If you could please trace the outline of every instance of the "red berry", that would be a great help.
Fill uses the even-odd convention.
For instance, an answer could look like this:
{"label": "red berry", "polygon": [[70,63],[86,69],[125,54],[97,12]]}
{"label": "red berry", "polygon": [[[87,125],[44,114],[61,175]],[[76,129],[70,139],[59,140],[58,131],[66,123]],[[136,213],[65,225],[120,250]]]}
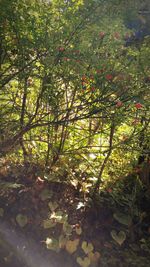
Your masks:
{"label": "red berry", "polygon": [[81,52],[79,50],[75,50],[74,53],[79,54]]}
{"label": "red berry", "polygon": [[133,125],[136,125],[140,123],[140,120],[139,119],[135,119],[133,122]]}
{"label": "red berry", "polygon": [[84,74],[82,77],[82,81],[86,82],[87,80],[87,78]]}
{"label": "red berry", "polygon": [[143,105],[140,103],[136,103],[135,106],[138,110],[139,109],[143,108]]}
{"label": "red berry", "polygon": [[100,32],[99,35],[100,38],[104,38],[105,34],[105,32]]}
{"label": "red berry", "polygon": [[108,193],[112,193],[113,190],[110,188],[108,188],[107,191]]}
{"label": "red berry", "polygon": [[85,82],[86,81],[82,82],[82,86],[86,86],[88,84]]}
{"label": "red berry", "polygon": [[130,33],[126,33],[125,36],[125,40],[126,40],[131,37]]}
{"label": "red berry", "polygon": [[65,61],[69,61],[70,59],[66,57],[64,57],[63,60]]}
{"label": "red berry", "polygon": [[66,49],[63,47],[59,47],[59,51],[62,52]]}
{"label": "red berry", "polygon": [[113,77],[113,75],[111,74],[107,74],[105,77],[108,81],[112,81]]}
{"label": "red berry", "polygon": [[101,70],[96,70],[97,75],[99,73],[101,73]]}
{"label": "red berry", "polygon": [[93,80],[94,80],[94,76],[92,75],[90,75],[90,79]]}
{"label": "red berry", "polygon": [[141,172],[141,168],[137,166],[136,168],[135,166],[135,170],[134,168],[135,173],[140,173]]}
{"label": "red berry", "polygon": [[120,34],[117,32],[115,32],[114,35],[115,39],[119,39],[120,38]]}
{"label": "red berry", "polygon": [[95,71],[98,73],[97,74],[103,73],[105,70],[106,69],[99,69]]}
{"label": "red berry", "polygon": [[116,107],[121,107],[123,105],[122,101],[118,101],[116,104]]}

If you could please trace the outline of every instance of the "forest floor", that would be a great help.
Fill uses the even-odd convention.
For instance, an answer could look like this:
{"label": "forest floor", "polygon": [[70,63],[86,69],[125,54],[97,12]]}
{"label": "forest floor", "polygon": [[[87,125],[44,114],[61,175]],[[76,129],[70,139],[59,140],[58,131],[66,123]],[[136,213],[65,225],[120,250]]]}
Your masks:
{"label": "forest floor", "polygon": [[90,267],[98,266],[101,267],[148,267],[150,260],[150,209],[145,211],[141,211],[142,216],[147,219],[141,219],[129,226],[127,220],[122,219],[116,220],[114,214],[118,208],[111,198],[111,191],[103,194],[94,204],[82,192],[78,192],[73,185],[61,182],[50,182],[38,176],[34,173],[25,171],[18,168],[16,176],[10,169],[0,174],[0,263],[0,267]]}

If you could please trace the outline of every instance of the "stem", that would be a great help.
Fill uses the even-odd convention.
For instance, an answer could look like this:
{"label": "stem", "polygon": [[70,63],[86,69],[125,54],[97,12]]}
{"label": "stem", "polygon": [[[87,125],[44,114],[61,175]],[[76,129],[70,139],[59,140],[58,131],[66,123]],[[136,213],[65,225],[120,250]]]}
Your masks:
{"label": "stem", "polygon": [[99,189],[99,185],[100,187],[101,180],[103,173],[104,170],[111,154],[113,147],[113,138],[115,130],[115,126],[113,121],[110,128],[109,144],[109,149],[107,155],[104,160],[102,165],[98,176],[97,181],[94,187],[94,195]]}

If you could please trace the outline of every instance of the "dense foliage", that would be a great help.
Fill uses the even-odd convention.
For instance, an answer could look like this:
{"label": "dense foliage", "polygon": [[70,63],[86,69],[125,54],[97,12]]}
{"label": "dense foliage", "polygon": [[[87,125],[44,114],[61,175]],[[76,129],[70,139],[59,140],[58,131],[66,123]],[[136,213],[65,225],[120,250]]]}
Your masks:
{"label": "dense foliage", "polygon": [[[3,1],[1,5],[1,29],[2,33],[1,46],[1,140],[1,153],[9,152],[14,146],[18,151],[18,156],[22,154],[29,160],[45,160],[46,165],[53,165],[58,159],[76,161],[84,168],[89,169],[94,160],[97,171],[94,176],[100,176],[108,160],[112,162],[111,166],[116,164],[114,157],[120,158],[124,157],[121,161],[122,169],[126,170],[128,160],[135,160],[141,151],[139,139],[140,132],[147,130],[148,120],[148,111],[149,67],[149,37],[131,46],[126,46],[126,40],[132,38],[132,30],[127,29],[124,22],[128,7],[120,5],[120,9],[111,1],[106,4],[99,1],[70,1],[66,2],[58,1],[47,2],[33,1]],[[138,10],[136,6],[133,13]],[[123,162],[126,156],[126,163]],[[23,148],[21,153],[20,146]]]}
{"label": "dense foliage", "polygon": [[[150,97],[149,93],[150,85],[150,41],[149,32],[150,22],[149,15],[150,9],[149,2],[114,0],[105,1],[101,0],[54,0],[50,1],[34,0],[0,0],[0,76],[1,80],[0,95],[0,157],[7,162],[21,166],[40,165],[41,169],[38,173],[47,181],[59,181],[71,184],[83,193],[85,199],[89,195],[94,201],[94,209],[99,201],[99,191],[106,189],[110,197],[103,196],[105,201],[110,201],[114,209],[123,203],[125,213],[130,215],[125,224],[123,216],[123,225],[130,226],[129,221],[137,217],[140,223],[143,215],[136,213],[137,201],[141,199],[144,185],[147,191],[150,189],[150,143],[149,119],[150,115],[149,106]],[[119,240],[116,232],[111,232],[112,238],[122,245],[126,238],[124,231]],[[88,259],[85,265],[78,259],[80,266],[89,266]],[[120,216],[114,212],[115,219],[120,222]],[[17,217],[18,222],[24,222],[24,218]],[[132,229],[128,229],[126,233],[131,233]],[[83,243],[83,250],[87,251]],[[113,185],[117,190],[112,190]]]}

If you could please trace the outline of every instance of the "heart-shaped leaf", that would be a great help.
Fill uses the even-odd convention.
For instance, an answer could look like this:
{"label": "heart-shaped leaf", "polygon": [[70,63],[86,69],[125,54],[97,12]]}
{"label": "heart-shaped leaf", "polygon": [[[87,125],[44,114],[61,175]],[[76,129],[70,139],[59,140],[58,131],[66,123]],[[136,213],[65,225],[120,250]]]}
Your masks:
{"label": "heart-shaped leaf", "polygon": [[4,209],[2,208],[0,208],[0,217],[3,217],[4,213]]}
{"label": "heart-shaped leaf", "polygon": [[68,217],[69,216],[61,211],[55,211],[57,212],[53,212],[51,215],[51,218],[55,218],[55,220],[59,223],[67,224]]}
{"label": "heart-shaped leaf", "polygon": [[53,194],[53,192],[48,189],[43,189],[45,190],[42,190],[41,194],[40,192],[40,197],[42,201],[44,201],[51,198]]}
{"label": "heart-shaped leaf", "polygon": [[65,216],[63,212],[61,211],[55,211],[57,212],[53,212],[50,217],[52,219],[56,219],[54,220],[58,223],[64,223],[65,220]]}
{"label": "heart-shaped leaf", "polygon": [[63,236],[65,235],[60,235],[59,240],[59,247],[63,249],[64,249],[68,240],[67,237]]}
{"label": "heart-shaped leaf", "polygon": [[77,263],[82,267],[89,267],[90,265],[90,261],[89,257],[86,257],[82,259],[81,257],[77,257]]}
{"label": "heart-shaped leaf", "polygon": [[126,235],[124,231],[120,231],[118,234],[115,230],[112,230],[111,233],[112,238],[121,246],[124,242],[126,239]]}
{"label": "heart-shaped leaf", "polygon": [[83,241],[82,244],[82,248],[85,253],[86,254],[87,254],[93,251],[94,248],[92,244],[93,243],[89,243],[85,241]]}
{"label": "heart-shaped leaf", "polygon": [[55,221],[48,219],[50,220],[46,219],[48,220],[44,220],[43,225],[44,229],[47,229],[55,227],[56,223]]}
{"label": "heart-shaped leaf", "polygon": [[88,256],[90,260],[91,264],[95,264],[99,261],[100,255],[100,253],[96,251],[97,252],[90,252],[88,255]]}
{"label": "heart-shaped leaf", "polygon": [[56,210],[58,207],[59,206],[57,202],[49,202],[48,205],[50,209],[52,212]]}
{"label": "heart-shaped leaf", "polygon": [[79,239],[76,239],[72,241],[70,240],[69,239],[66,243],[66,249],[69,254],[72,254],[76,251],[79,244]]}
{"label": "heart-shaped leaf", "polygon": [[16,217],[16,220],[20,227],[24,227],[28,222],[28,220],[27,216],[22,214],[18,214]]}
{"label": "heart-shaped leaf", "polygon": [[118,212],[113,214],[114,219],[116,219],[119,223],[127,226],[131,225],[132,221],[132,220],[131,216],[130,216],[126,214],[120,213],[122,212]]}
{"label": "heart-shaped leaf", "polygon": [[59,247],[59,241],[57,239],[51,238],[47,238],[45,244],[46,242],[47,249],[57,251],[55,252],[59,252],[60,248]]}
{"label": "heart-shaped leaf", "polygon": [[77,235],[81,235],[82,234],[82,230],[81,226],[77,225],[75,229]]}
{"label": "heart-shaped leaf", "polygon": [[72,227],[69,223],[68,225],[68,222],[65,222],[63,225],[63,229],[64,233],[68,236],[72,234]]}

